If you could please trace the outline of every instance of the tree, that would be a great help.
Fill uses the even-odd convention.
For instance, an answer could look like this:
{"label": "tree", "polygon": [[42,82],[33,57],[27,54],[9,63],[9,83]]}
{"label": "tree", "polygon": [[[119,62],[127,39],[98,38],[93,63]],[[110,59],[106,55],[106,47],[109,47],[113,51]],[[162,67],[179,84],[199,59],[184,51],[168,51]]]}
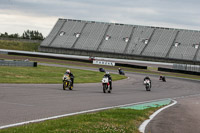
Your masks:
{"label": "tree", "polygon": [[1,33],[1,37],[6,37],[4,38],[8,37],[8,33],[7,32],[3,33],[5,34]]}
{"label": "tree", "polygon": [[21,37],[18,33],[12,34],[9,35],[7,32],[3,33],[0,33],[0,37],[8,38],[12,38],[21,39],[22,38],[23,39],[38,40],[43,40],[44,38],[42,34],[43,33],[37,32],[39,31],[29,30],[25,30]]}
{"label": "tree", "polygon": [[19,34],[17,33],[13,34],[8,35],[9,38],[20,38]]}
{"label": "tree", "polygon": [[36,40],[43,40],[44,38],[42,34],[43,33],[37,32],[39,31],[27,30],[26,32],[25,30],[22,36],[23,39],[27,39]]}

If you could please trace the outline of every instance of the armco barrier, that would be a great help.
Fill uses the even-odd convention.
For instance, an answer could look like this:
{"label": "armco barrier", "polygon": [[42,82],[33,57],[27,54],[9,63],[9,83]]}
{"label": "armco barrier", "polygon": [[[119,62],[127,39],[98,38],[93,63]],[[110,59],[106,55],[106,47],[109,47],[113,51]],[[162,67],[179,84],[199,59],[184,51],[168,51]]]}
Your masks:
{"label": "armco barrier", "polygon": [[180,73],[194,75],[200,75],[200,72],[190,71],[180,70],[174,69],[164,68],[158,67],[158,71],[172,72],[176,73]]}
{"label": "armco barrier", "polygon": [[22,61],[14,61],[4,60],[0,60],[0,66],[17,66],[30,67],[37,67],[37,62]]}
{"label": "armco barrier", "polygon": [[200,65],[196,65],[186,64],[173,64],[173,67],[171,68],[178,70],[176,69],[180,70],[191,71],[200,72]]}
{"label": "armco barrier", "polygon": [[45,58],[58,59],[63,60],[78,61],[90,63],[92,63],[92,60],[81,59],[75,58],[64,57],[60,57],[54,56],[56,57],[45,55],[31,54],[23,53],[9,52],[8,51],[8,55],[14,55],[27,56],[34,57]]}

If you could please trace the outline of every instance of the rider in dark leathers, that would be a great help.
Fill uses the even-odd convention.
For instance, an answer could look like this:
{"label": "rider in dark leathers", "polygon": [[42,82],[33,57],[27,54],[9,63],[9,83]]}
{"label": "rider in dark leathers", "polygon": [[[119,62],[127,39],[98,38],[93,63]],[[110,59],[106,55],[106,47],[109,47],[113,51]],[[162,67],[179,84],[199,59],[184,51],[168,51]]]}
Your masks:
{"label": "rider in dark leathers", "polygon": [[118,68],[119,75],[121,72],[121,68]]}
{"label": "rider in dark leathers", "polygon": [[104,74],[104,77],[108,77],[110,86],[110,90],[112,90],[112,78],[109,73],[110,72],[106,72],[106,74]]}
{"label": "rider in dark leathers", "polygon": [[160,75],[160,76],[159,80],[163,80],[161,81],[166,82],[165,76]]}
{"label": "rider in dark leathers", "polygon": [[151,78],[150,80],[149,76],[147,76],[143,79],[145,80],[143,81],[148,80],[150,81],[150,89],[151,87]]}
{"label": "rider in dark leathers", "polygon": [[119,74],[122,74],[122,70],[123,69],[119,68],[118,69]]}

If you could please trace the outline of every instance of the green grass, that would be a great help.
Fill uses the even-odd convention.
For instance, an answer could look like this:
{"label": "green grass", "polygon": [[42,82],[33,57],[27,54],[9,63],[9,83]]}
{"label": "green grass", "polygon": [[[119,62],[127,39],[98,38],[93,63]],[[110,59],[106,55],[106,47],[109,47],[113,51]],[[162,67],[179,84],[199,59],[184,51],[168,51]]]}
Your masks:
{"label": "green grass", "polygon": [[[62,77],[67,68],[58,67],[42,66],[39,65],[38,67],[16,67],[0,66],[0,83],[62,83]],[[88,83],[101,82],[101,78],[102,79],[104,73],[97,72],[85,70],[75,69],[70,69],[73,74],[74,74],[75,78],[74,82],[77,83]],[[111,75],[114,81],[115,80],[125,79],[126,77],[121,75],[111,74]]]}
{"label": "green grass", "polygon": [[16,50],[31,51],[38,51],[38,47],[40,44],[41,43],[26,42],[21,41],[9,40],[0,40],[0,49],[5,49]]}
{"label": "green grass", "polygon": [[141,123],[151,115],[154,111],[158,109],[159,108],[151,108],[143,110],[125,109],[116,108],[114,109],[106,110],[98,112],[71,116],[42,122],[29,124],[0,130],[0,133],[53,133],[139,133],[138,128]]}

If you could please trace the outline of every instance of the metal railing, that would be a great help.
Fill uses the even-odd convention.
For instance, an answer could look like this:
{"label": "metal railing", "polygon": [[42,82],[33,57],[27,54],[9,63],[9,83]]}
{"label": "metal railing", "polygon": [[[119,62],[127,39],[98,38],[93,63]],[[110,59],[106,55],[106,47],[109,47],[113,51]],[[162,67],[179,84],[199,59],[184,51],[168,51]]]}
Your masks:
{"label": "metal railing", "polygon": [[182,64],[173,64],[173,69],[180,70],[191,71],[200,72],[200,66],[198,65]]}
{"label": "metal railing", "polygon": [[37,62],[31,62],[24,60],[26,61],[17,61],[13,60],[15,61],[5,60],[0,60],[0,66],[17,66],[30,67],[37,67]]}

